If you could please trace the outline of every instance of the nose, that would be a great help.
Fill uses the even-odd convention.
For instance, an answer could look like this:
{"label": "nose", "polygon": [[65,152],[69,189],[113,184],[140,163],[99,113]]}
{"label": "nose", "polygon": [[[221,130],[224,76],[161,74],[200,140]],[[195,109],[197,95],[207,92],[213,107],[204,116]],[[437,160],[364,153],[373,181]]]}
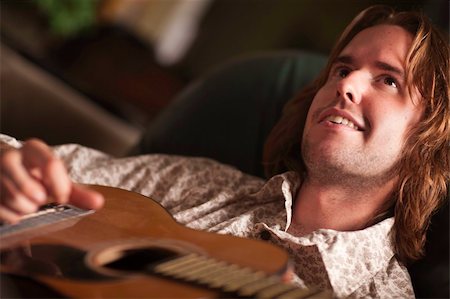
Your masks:
{"label": "nose", "polygon": [[357,71],[353,71],[345,77],[340,80],[337,85],[336,92],[336,96],[345,100],[350,101],[356,104],[360,104],[365,87],[364,76],[363,74]]}

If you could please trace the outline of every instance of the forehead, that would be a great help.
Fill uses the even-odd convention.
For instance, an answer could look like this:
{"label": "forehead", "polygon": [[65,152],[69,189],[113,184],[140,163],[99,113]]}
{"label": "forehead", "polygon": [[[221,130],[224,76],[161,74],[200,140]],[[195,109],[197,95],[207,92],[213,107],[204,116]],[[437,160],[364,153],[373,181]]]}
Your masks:
{"label": "forehead", "polygon": [[356,35],[347,45],[339,55],[349,55],[356,59],[366,60],[369,59],[375,59],[404,68],[407,55],[412,44],[413,37],[411,33],[399,26],[393,25],[377,25],[363,30]]}

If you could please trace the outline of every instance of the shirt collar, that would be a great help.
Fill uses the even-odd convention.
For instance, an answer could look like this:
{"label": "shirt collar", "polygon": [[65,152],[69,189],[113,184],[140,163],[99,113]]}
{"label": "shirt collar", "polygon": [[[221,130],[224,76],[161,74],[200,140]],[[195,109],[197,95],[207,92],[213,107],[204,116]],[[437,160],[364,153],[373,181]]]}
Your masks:
{"label": "shirt collar", "polygon": [[[394,252],[390,235],[394,222],[393,216],[364,229],[356,231],[338,231],[330,229],[319,229],[307,235],[300,237],[291,236],[286,232],[290,225],[292,220],[292,207],[297,191],[301,184],[301,180],[297,173],[293,172],[287,172],[271,179],[268,183],[272,182],[281,185],[281,190],[285,200],[283,213],[280,214],[281,217],[277,217],[279,222],[277,226],[282,232],[276,234],[280,236],[283,235],[292,241],[300,245],[307,246],[316,245],[322,257],[331,284],[334,290],[340,290],[341,295],[350,294],[364,282],[365,278],[369,279],[382,269],[386,269],[387,265],[394,256]],[[345,261],[341,260],[346,257]]]}

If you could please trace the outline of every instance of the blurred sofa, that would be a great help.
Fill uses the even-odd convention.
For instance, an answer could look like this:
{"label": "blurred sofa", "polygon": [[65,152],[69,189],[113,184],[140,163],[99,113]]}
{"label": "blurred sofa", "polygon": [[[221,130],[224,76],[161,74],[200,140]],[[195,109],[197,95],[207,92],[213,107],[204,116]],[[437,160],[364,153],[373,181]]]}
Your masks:
{"label": "blurred sofa", "polygon": [[0,94],[1,132],[20,139],[26,139],[32,137],[38,137],[53,145],[67,143],[78,143],[101,150],[110,154],[121,156],[127,153],[132,146],[138,142],[141,134],[141,130],[117,117],[100,107],[78,90],[74,89],[68,84],[32,62],[3,43],[0,46],[0,83],[1,89]]}

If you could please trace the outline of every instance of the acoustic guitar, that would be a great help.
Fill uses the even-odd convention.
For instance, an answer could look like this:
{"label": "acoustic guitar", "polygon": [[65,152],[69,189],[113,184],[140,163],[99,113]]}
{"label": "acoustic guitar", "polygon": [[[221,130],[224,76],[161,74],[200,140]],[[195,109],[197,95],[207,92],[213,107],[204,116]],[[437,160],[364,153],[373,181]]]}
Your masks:
{"label": "acoustic guitar", "polygon": [[105,207],[96,212],[83,210],[67,205],[63,206],[49,205],[15,225],[1,225],[0,230],[2,297],[16,290],[15,280],[25,278],[49,288],[62,297],[81,298],[206,298],[231,297],[270,298],[328,298],[328,294],[309,289],[301,289],[281,281],[280,277],[288,268],[288,256],[285,251],[266,242],[204,232],[187,228],[179,224],[156,202],[142,195],[116,188],[101,186],[89,186],[105,196]]}

